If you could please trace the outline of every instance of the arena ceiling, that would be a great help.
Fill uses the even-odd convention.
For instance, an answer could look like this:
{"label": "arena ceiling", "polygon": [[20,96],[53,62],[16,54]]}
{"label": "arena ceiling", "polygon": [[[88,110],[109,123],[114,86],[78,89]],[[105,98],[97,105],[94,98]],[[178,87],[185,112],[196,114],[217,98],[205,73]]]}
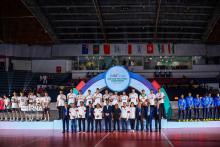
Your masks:
{"label": "arena ceiling", "polygon": [[186,43],[220,43],[220,0],[202,0],[198,1],[194,0],[1,0],[0,7],[0,33],[0,41],[3,43],[17,43],[40,44],[63,43],[100,43],[107,42],[112,43],[143,42],[163,42]]}

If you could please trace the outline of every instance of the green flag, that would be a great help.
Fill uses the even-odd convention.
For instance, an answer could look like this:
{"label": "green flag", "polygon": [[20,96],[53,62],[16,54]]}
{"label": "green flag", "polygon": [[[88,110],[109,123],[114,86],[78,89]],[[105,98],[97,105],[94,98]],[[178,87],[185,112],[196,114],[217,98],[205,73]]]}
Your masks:
{"label": "green flag", "polygon": [[172,110],[169,98],[164,88],[159,89],[162,91],[160,92],[163,92],[165,96],[164,102],[164,106],[167,118],[168,119],[170,119],[172,116]]}
{"label": "green flag", "polygon": [[78,90],[75,88],[73,88],[73,93],[77,95],[78,94]]}

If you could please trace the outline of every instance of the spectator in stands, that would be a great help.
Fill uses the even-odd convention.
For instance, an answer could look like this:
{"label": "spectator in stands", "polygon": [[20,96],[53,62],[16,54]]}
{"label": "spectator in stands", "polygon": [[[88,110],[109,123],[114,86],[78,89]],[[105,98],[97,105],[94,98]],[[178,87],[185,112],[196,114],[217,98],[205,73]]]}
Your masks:
{"label": "spectator in stands", "polygon": [[43,84],[45,84],[46,85],[48,81],[46,80],[48,79],[47,75],[43,75]]}

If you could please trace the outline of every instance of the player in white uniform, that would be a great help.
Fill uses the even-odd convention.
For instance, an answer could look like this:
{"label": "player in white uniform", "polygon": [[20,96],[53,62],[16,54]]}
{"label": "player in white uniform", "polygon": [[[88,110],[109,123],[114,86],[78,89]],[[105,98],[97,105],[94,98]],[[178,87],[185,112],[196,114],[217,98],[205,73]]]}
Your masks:
{"label": "player in white uniform", "polygon": [[89,103],[93,103],[93,97],[91,93],[91,90],[88,90],[88,92],[85,96],[86,102],[86,106],[89,106]]}
{"label": "player in white uniform", "polygon": [[135,106],[138,104],[138,95],[135,91],[135,89],[132,89],[132,93],[129,94],[130,103],[131,102],[133,102]]}
{"label": "player in white uniform", "polygon": [[42,120],[43,116],[43,108],[42,101],[43,103],[43,98],[38,92],[36,99],[36,120]]}
{"label": "player in white uniform", "polygon": [[99,90],[99,88],[97,88],[96,91],[93,96],[94,102],[93,106],[94,105],[95,106],[99,103],[101,106],[102,104],[102,95]]}
{"label": "player in white uniform", "polygon": [[84,102],[81,101],[80,105],[77,110],[78,123],[79,127],[79,131],[80,133],[82,129],[81,128],[81,122],[83,125],[83,132],[85,132],[85,122],[86,108],[84,105]]}
{"label": "player in white uniform", "polygon": [[122,131],[126,131],[127,133],[128,126],[128,122],[130,110],[128,106],[127,108],[127,102],[123,102],[123,106],[121,108],[121,119],[122,127]]}
{"label": "player in white uniform", "polygon": [[121,106],[123,103],[127,103],[125,104],[128,105],[128,101],[129,99],[127,95],[126,96],[126,92],[123,92],[123,95],[120,96]]}
{"label": "player in white uniform", "polygon": [[139,100],[142,104],[146,105],[147,101],[147,96],[145,90],[142,90],[140,95],[139,96]]}
{"label": "player in white uniform", "polygon": [[158,93],[156,94],[156,98],[158,102],[157,109],[159,109],[160,115],[161,113],[162,118],[165,118],[165,114],[164,101],[165,96],[163,92],[162,93],[160,89],[158,89]]}
{"label": "player in white uniform", "polygon": [[29,120],[32,121],[33,121],[34,117],[34,109],[36,101],[36,95],[32,92],[31,91],[28,97],[28,103],[29,109],[29,113],[28,117],[29,115]]}
{"label": "player in white uniform", "polygon": [[66,99],[66,97],[63,93],[63,90],[60,90],[60,93],[57,97],[57,103],[56,104],[58,109],[59,115],[59,119],[63,118],[62,117],[62,111],[64,108],[65,103]]}
{"label": "player in white uniform", "polygon": [[49,113],[50,109],[50,106],[51,98],[48,94],[47,92],[43,93],[45,94],[43,98],[42,97],[43,111],[43,117],[46,122],[46,120],[50,121],[50,111]]}
{"label": "player in white uniform", "polygon": [[19,107],[21,111],[20,112],[21,121],[23,121],[24,118],[27,120],[26,112],[28,111],[28,99],[26,96],[25,97],[23,92],[20,92],[20,96],[18,97],[19,103]]}
{"label": "player in white uniform", "polygon": [[83,102],[84,105],[85,100],[85,96],[83,95],[81,90],[80,90],[78,95],[77,96],[77,106],[79,107],[81,102]]}
{"label": "player in white uniform", "polygon": [[107,90],[105,90],[105,94],[103,96],[103,104],[105,107],[106,103],[106,99],[107,101],[110,97],[109,91]]}
{"label": "player in white uniform", "polygon": [[112,106],[115,106],[113,105],[118,104],[119,100],[119,97],[117,92],[114,92],[114,93],[110,98],[112,102]]}
{"label": "player in white uniform", "polygon": [[131,102],[130,107],[129,119],[131,128],[131,131],[134,132],[135,125],[135,121],[136,115],[135,117],[136,111],[136,107],[135,107],[133,102]]}
{"label": "player in white uniform", "polygon": [[5,110],[4,116],[5,120],[9,120],[7,119],[11,120],[11,103],[10,98],[5,95],[2,97],[4,98]]}
{"label": "player in white uniform", "polygon": [[94,109],[95,123],[95,131],[96,133],[98,129],[98,125],[101,133],[102,126],[101,128],[102,115],[102,112],[103,110],[100,104],[98,102],[95,109]]}
{"label": "player in white uniform", "polygon": [[67,94],[68,105],[69,105],[76,102],[76,98],[78,96],[74,93],[73,92],[72,88],[71,90],[70,88],[70,93]]}
{"label": "player in white uniform", "polygon": [[77,119],[77,108],[75,103],[72,103],[71,106],[70,110],[69,108],[69,112],[71,123],[71,129],[72,133],[75,132],[76,134],[77,130],[77,124],[76,126],[77,122],[76,123]]}
{"label": "player in white uniform", "polygon": [[12,98],[11,97],[12,109],[12,117],[14,122],[17,118],[17,122],[19,117],[18,114],[19,110],[18,109],[18,97],[16,92],[14,92]]}

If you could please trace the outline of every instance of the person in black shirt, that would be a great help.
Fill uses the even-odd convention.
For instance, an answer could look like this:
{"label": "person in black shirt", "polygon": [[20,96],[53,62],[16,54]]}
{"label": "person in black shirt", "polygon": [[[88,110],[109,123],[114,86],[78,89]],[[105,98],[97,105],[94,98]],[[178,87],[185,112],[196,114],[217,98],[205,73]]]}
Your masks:
{"label": "person in black shirt", "polygon": [[87,106],[86,112],[87,126],[87,132],[90,132],[90,125],[91,127],[91,132],[93,132],[93,130],[94,124],[93,126],[94,118],[94,109],[91,102],[90,101],[88,108]]}
{"label": "person in black shirt", "polygon": [[113,115],[114,128],[114,132],[116,129],[116,125],[117,123],[117,128],[119,132],[120,130],[120,124],[121,110],[118,106],[118,104],[115,104],[112,115]]}
{"label": "person in black shirt", "polygon": [[140,102],[139,102],[136,108],[136,116],[135,114],[136,118],[136,131],[140,130],[139,129],[139,122],[141,126],[141,131],[143,131],[143,115],[144,111],[142,107]]}
{"label": "person in black shirt", "polygon": [[112,114],[112,108],[109,104],[109,100],[107,98],[106,103],[107,104],[103,107],[103,111],[105,123],[105,131],[108,132],[108,131],[111,132],[111,128]]}

